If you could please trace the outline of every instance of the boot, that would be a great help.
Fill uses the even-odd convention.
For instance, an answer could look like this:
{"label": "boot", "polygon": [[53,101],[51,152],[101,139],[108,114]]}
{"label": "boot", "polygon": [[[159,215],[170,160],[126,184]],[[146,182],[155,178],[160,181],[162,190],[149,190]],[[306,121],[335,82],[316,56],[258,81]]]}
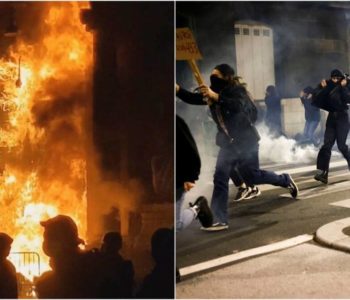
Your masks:
{"label": "boot", "polygon": [[319,170],[317,174],[314,177],[314,179],[323,183],[326,184],[328,183],[328,171],[323,170]]}

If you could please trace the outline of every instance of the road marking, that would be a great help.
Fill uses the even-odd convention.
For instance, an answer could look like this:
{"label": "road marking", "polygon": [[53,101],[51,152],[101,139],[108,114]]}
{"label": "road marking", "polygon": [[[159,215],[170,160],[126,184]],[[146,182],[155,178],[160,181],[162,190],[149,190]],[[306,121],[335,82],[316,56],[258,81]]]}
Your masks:
{"label": "road marking", "polygon": [[[331,185],[324,185],[320,187],[320,186],[302,191],[303,192],[299,192],[299,194],[297,198],[301,200],[304,199],[308,199],[317,197],[344,190],[344,188],[349,188],[349,183],[347,180],[346,182],[342,182]],[[286,197],[290,196],[290,194],[282,194],[281,197]]]}
{"label": "road marking", "polygon": [[[298,196],[297,198],[301,200],[302,199],[307,199],[325,195],[328,194],[344,190],[344,187],[347,188],[349,187],[349,182],[347,181],[345,182],[336,183],[332,185],[327,185],[319,186],[309,189],[299,192]],[[286,197],[290,196],[289,192],[287,195],[287,193],[285,194],[279,195],[282,197]]]}
{"label": "road marking", "polygon": [[[310,165],[312,166],[306,166],[302,167],[294,168],[283,170],[278,171],[278,173],[282,173],[295,174],[310,171],[316,170],[316,166],[314,165]],[[342,161],[339,161],[331,163],[330,164],[329,168],[341,167],[342,166],[347,166],[347,162],[344,160],[340,160]]]}
{"label": "road marking", "polygon": [[[303,172],[315,170],[315,166],[307,166],[305,167],[301,167],[292,169],[280,170],[277,172],[278,174],[287,173],[292,175],[293,174],[301,173]],[[266,191],[280,188],[279,186],[275,186],[266,184],[267,185],[259,185],[259,189],[262,191]],[[343,161],[338,161],[330,164],[330,168],[340,167],[343,166],[347,166],[347,162]],[[297,182],[295,183],[299,184],[312,182],[316,182],[315,181],[312,176],[312,178],[311,179],[307,179],[303,181]],[[347,175],[343,173],[332,176],[329,176],[329,179],[335,178],[337,177]],[[213,185],[213,181],[209,181],[208,183],[209,185]],[[229,184],[230,186],[234,185],[230,180]],[[342,171],[346,171],[348,170],[344,170]]]}
{"label": "road marking", "polygon": [[346,200],[339,201],[331,203],[330,204],[330,205],[343,207],[350,208],[350,199],[346,199]]}
{"label": "road marking", "polygon": [[[261,191],[267,191],[277,189],[282,187],[265,184],[263,185],[259,185],[260,192]],[[306,179],[299,181],[295,181],[297,185],[299,185],[312,182],[318,182],[312,177],[313,178],[307,177],[303,177]],[[345,172],[330,176],[329,177],[329,181],[335,178],[349,175],[349,173],[348,172],[344,173]],[[234,184],[230,182],[230,186]],[[321,186],[317,186],[317,189],[321,188],[319,187]],[[342,171],[346,171],[348,170],[344,170]],[[299,177],[297,178],[302,178],[300,177]],[[211,184],[213,184],[212,181]],[[294,179],[296,179],[295,177]]]}
{"label": "road marking", "polygon": [[263,169],[267,169],[272,168],[281,167],[286,165],[286,163],[276,163],[264,164],[263,162],[262,167]]}
{"label": "road marking", "polygon": [[218,258],[214,259],[194,265],[183,268],[179,270],[181,276],[185,276],[207,270],[230,263],[238,261],[260,255],[269,253],[274,251],[281,250],[288,248],[307,242],[311,241],[314,237],[311,235],[305,234],[293,238],[260,247],[255,248],[240,252],[228,255]]}

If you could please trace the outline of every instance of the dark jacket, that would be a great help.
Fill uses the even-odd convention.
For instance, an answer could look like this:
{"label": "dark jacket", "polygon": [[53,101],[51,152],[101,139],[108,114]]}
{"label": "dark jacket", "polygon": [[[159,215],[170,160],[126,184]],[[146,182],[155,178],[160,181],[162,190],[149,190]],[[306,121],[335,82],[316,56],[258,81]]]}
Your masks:
{"label": "dark jacket", "polygon": [[305,120],[308,121],[320,121],[320,109],[312,104],[312,99],[307,99],[307,97],[300,97],[300,98],[305,110]]}
{"label": "dark jacket", "polygon": [[270,95],[265,97],[266,111],[265,120],[268,126],[273,129],[281,130],[281,97],[277,94],[273,95]]}
{"label": "dark jacket", "polygon": [[105,253],[107,254],[101,254],[102,282],[101,288],[101,292],[99,298],[127,299],[132,298],[132,294],[134,279],[134,268],[132,262],[129,260],[125,260],[122,256],[117,253],[113,254]]}
{"label": "dark jacket", "polygon": [[[255,149],[260,138],[258,132],[246,113],[249,109],[250,103],[250,99],[246,89],[242,86],[228,86],[220,92],[218,101],[209,106],[213,120],[215,121],[218,131],[216,139],[216,144],[220,147],[226,147],[234,149],[236,151],[248,151],[253,148]],[[200,94],[192,93],[181,88],[180,89],[177,95],[180,99],[187,103],[197,105],[206,105],[207,103],[203,100],[203,96]],[[219,122],[217,110],[219,110],[229,134],[228,136]],[[230,142],[230,138],[233,138],[233,143]]]}
{"label": "dark jacket", "polygon": [[187,125],[182,118],[176,115],[176,187],[178,188],[183,186],[184,182],[195,182],[199,177],[201,165],[201,162],[198,150],[194,139]]}
{"label": "dark jacket", "polygon": [[267,110],[267,114],[275,115],[276,114],[281,114],[281,97],[278,95],[272,95],[270,96],[266,96],[265,98],[265,102]]}
{"label": "dark jacket", "polygon": [[54,269],[44,273],[34,281],[38,298],[69,298],[73,299],[82,298],[99,298],[100,294],[101,280],[103,279],[102,274],[99,255],[92,251],[86,251],[72,254],[68,254],[59,261],[56,261],[51,258],[51,263]]}
{"label": "dark jacket", "polygon": [[327,86],[323,88],[321,85],[318,85],[313,94],[313,98],[312,105],[325,110],[329,112],[344,112],[348,110],[348,103],[350,103],[350,94],[349,83],[344,88],[340,84],[336,84],[330,80],[327,80]]}
{"label": "dark jacket", "polygon": [[0,262],[0,298],[3,299],[18,298],[18,291],[16,274],[16,270],[12,263],[9,261],[5,259]]}

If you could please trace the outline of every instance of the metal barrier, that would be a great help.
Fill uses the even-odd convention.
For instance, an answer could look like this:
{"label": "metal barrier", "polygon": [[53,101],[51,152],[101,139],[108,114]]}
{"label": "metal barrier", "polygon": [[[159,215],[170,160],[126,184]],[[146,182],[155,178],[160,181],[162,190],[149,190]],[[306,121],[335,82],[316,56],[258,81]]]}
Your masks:
{"label": "metal barrier", "polygon": [[41,272],[40,271],[40,257],[38,253],[34,252],[11,252],[8,258],[14,265],[17,271],[18,289],[19,298],[35,298],[35,294],[33,280],[36,277],[40,276]]}

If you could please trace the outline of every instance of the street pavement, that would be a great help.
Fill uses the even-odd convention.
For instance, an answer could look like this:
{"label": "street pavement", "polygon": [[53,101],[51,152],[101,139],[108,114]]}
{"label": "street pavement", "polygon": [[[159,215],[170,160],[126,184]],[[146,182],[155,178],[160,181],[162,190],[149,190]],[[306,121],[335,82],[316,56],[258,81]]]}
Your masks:
{"label": "street pavement", "polygon": [[[265,185],[261,187],[262,195],[255,199],[234,203],[232,201],[236,191],[234,187],[230,186],[230,202],[229,207],[230,227],[227,231],[211,233],[201,231],[199,222],[195,221],[190,227],[177,234],[177,265],[183,280],[176,285],[177,298],[350,298],[350,286],[347,279],[350,271],[350,256],[345,252],[350,250],[350,187],[349,183],[350,175],[345,160],[339,158],[332,161],[328,186],[313,180],[315,169],[314,162],[299,165],[273,164],[264,163],[263,167],[280,173],[287,172],[291,174],[299,186],[300,192],[297,200],[292,199],[286,189]],[[210,198],[212,190],[212,183],[209,181],[187,195],[188,201],[193,201],[200,193]]]}

